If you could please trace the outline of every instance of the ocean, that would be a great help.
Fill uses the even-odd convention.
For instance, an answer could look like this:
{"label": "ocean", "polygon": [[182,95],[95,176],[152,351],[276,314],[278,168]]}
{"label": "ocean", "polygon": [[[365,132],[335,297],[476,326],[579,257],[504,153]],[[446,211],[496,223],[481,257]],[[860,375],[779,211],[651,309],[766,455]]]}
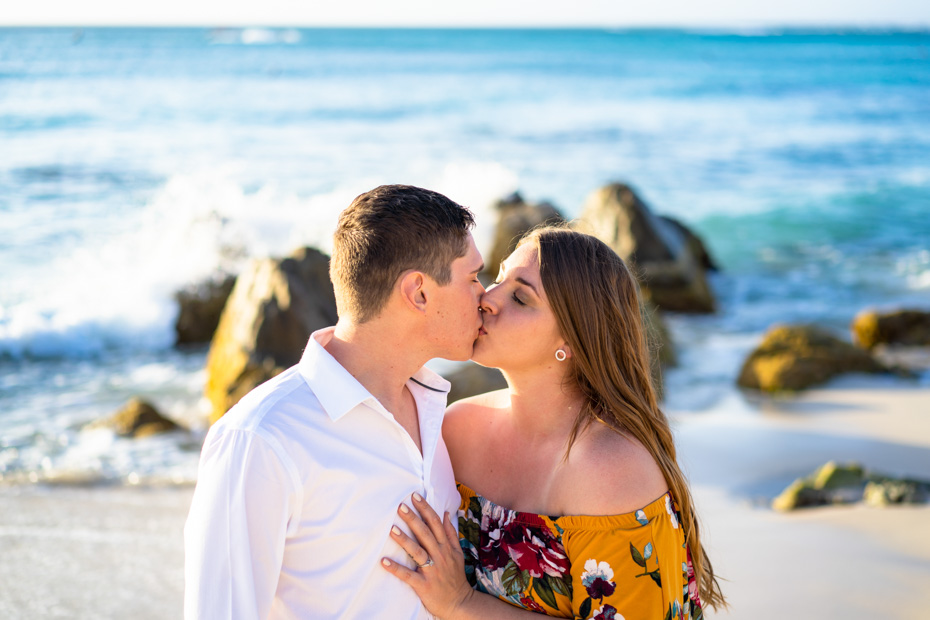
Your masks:
{"label": "ocean", "polygon": [[[251,256],[284,255],[307,243],[328,251],[336,216],[356,195],[382,183],[408,183],[439,190],[476,211],[478,247],[487,247],[494,221],[493,202],[517,190],[529,201],[549,200],[570,217],[577,216],[587,195],[608,182],[628,181],[657,212],[677,217],[702,236],[723,270],[712,279],[721,310],[713,316],[669,316],[682,363],[667,373],[666,406],[682,415],[699,415],[740,397],[733,386],[740,362],[768,327],[778,322],[814,322],[844,334],[853,315],[865,308],[930,307],[930,32],[761,30],[741,31],[623,30],[179,29],[0,29],[0,481],[60,480],[125,484],[188,484],[193,481],[205,422],[203,348],[174,348],[175,291],[220,272],[236,272]],[[130,441],[103,430],[80,430],[140,394],[195,432]]]}

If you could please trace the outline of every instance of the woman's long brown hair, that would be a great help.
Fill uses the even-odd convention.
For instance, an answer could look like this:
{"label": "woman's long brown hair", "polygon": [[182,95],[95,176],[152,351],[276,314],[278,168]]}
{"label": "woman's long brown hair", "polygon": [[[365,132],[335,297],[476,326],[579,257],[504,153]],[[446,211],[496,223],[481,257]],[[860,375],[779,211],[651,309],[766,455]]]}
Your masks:
{"label": "woman's long brown hair", "polygon": [[582,394],[585,401],[575,421],[567,446],[566,455],[579,435],[594,421],[601,422],[620,433],[634,438],[647,448],[661,469],[681,512],[684,537],[690,551],[701,602],[717,608],[726,604],[711,564],[700,541],[700,529],[689,486],[677,462],[673,436],[666,416],[660,409],[650,370],[650,357],[642,314],[638,283],[623,260],[605,244],[594,237],[563,227],[549,227],[531,230],[518,245],[530,244],[536,247],[542,283],[561,332],[572,352],[569,380]]}

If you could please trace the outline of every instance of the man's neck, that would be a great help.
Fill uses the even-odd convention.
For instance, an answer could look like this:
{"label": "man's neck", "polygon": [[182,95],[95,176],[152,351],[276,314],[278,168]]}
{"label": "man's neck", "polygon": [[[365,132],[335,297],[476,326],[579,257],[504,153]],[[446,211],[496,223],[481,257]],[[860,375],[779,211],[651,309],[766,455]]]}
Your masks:
{"label": "man's neck", "polygon": [[332,339],[324,348],[387,409],[393,413],[402,411],[406,398],[404,392],[407,381],[429,360],[413,346],[414,339],[408,339],[403,331],[376,319],[362,324],[341,320],[336,325]]}

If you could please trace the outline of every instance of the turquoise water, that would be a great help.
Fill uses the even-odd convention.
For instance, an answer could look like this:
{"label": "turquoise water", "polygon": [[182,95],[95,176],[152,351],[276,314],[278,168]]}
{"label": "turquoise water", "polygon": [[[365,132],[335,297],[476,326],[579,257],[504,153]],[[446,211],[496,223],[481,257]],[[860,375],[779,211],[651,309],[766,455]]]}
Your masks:
{"label": "turquoise water", "polygon": [[570,216],[579,214],[588,193],[616,179],[632,183],[656,211],[677,216],[703,235],[724,271],[714,280],[722,310],[714,317],[671,317],[684,364],[669,374],[669,407],[704,410],[728,395],[741,358],[769,325],[782,321],[815,321],[840,330],[865,306],[930,306],[930,32],[802,31],[735,32],[540,30],[0,29],[0,473],[88,469],[104,477],[148,476],[189,477],[193,453],[169,441],[131,445],[74,430],[85,421],[109,412],[133,394],[144,394],[182,421],[200,421],[203,351],[173,350],[174,290],[220,271],[237,271],[248,257],[287,253],[303,243],[327,248],[336,214],[357,194],[381,183],[412,183],[437,189],[476,210],[479,243],[490,237],[492,201],[517,189],[530,200],[550,200]]}

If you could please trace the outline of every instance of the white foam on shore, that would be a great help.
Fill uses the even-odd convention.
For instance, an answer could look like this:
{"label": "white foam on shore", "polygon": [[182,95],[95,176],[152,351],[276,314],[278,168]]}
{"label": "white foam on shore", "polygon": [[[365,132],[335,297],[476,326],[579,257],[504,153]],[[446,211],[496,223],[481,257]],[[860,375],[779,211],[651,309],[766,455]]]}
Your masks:
{"label": "white foam on shore", "polygon": [[[134,220],[126,232],[99,245],[86,245],[71,255],[59,257],[45,272],[44,281],[36,282],[28,299],[0,304],[0,356],[42,358],[95,356],[109,350],[149,351],[167,349],[175,343],[173,325],[178,310],[173,295],[185,286],[225,273],[237,273],[249,257],[284,256],[307,244],[328,253],[339,212],[356,196],[380,183],[363,179],[317,195],[302,197],[267,185],[249,193],[237,179],[236,165],[173,176],[139,213],[126,215]],[[472,208],[480,224],[474,233],[482,250],[488,246],[494,221],[488,205],[516,188],[516,175],[496,163],[466,162],[453,163],[437,170],[424,170],[411,182],[437,190]]]}

